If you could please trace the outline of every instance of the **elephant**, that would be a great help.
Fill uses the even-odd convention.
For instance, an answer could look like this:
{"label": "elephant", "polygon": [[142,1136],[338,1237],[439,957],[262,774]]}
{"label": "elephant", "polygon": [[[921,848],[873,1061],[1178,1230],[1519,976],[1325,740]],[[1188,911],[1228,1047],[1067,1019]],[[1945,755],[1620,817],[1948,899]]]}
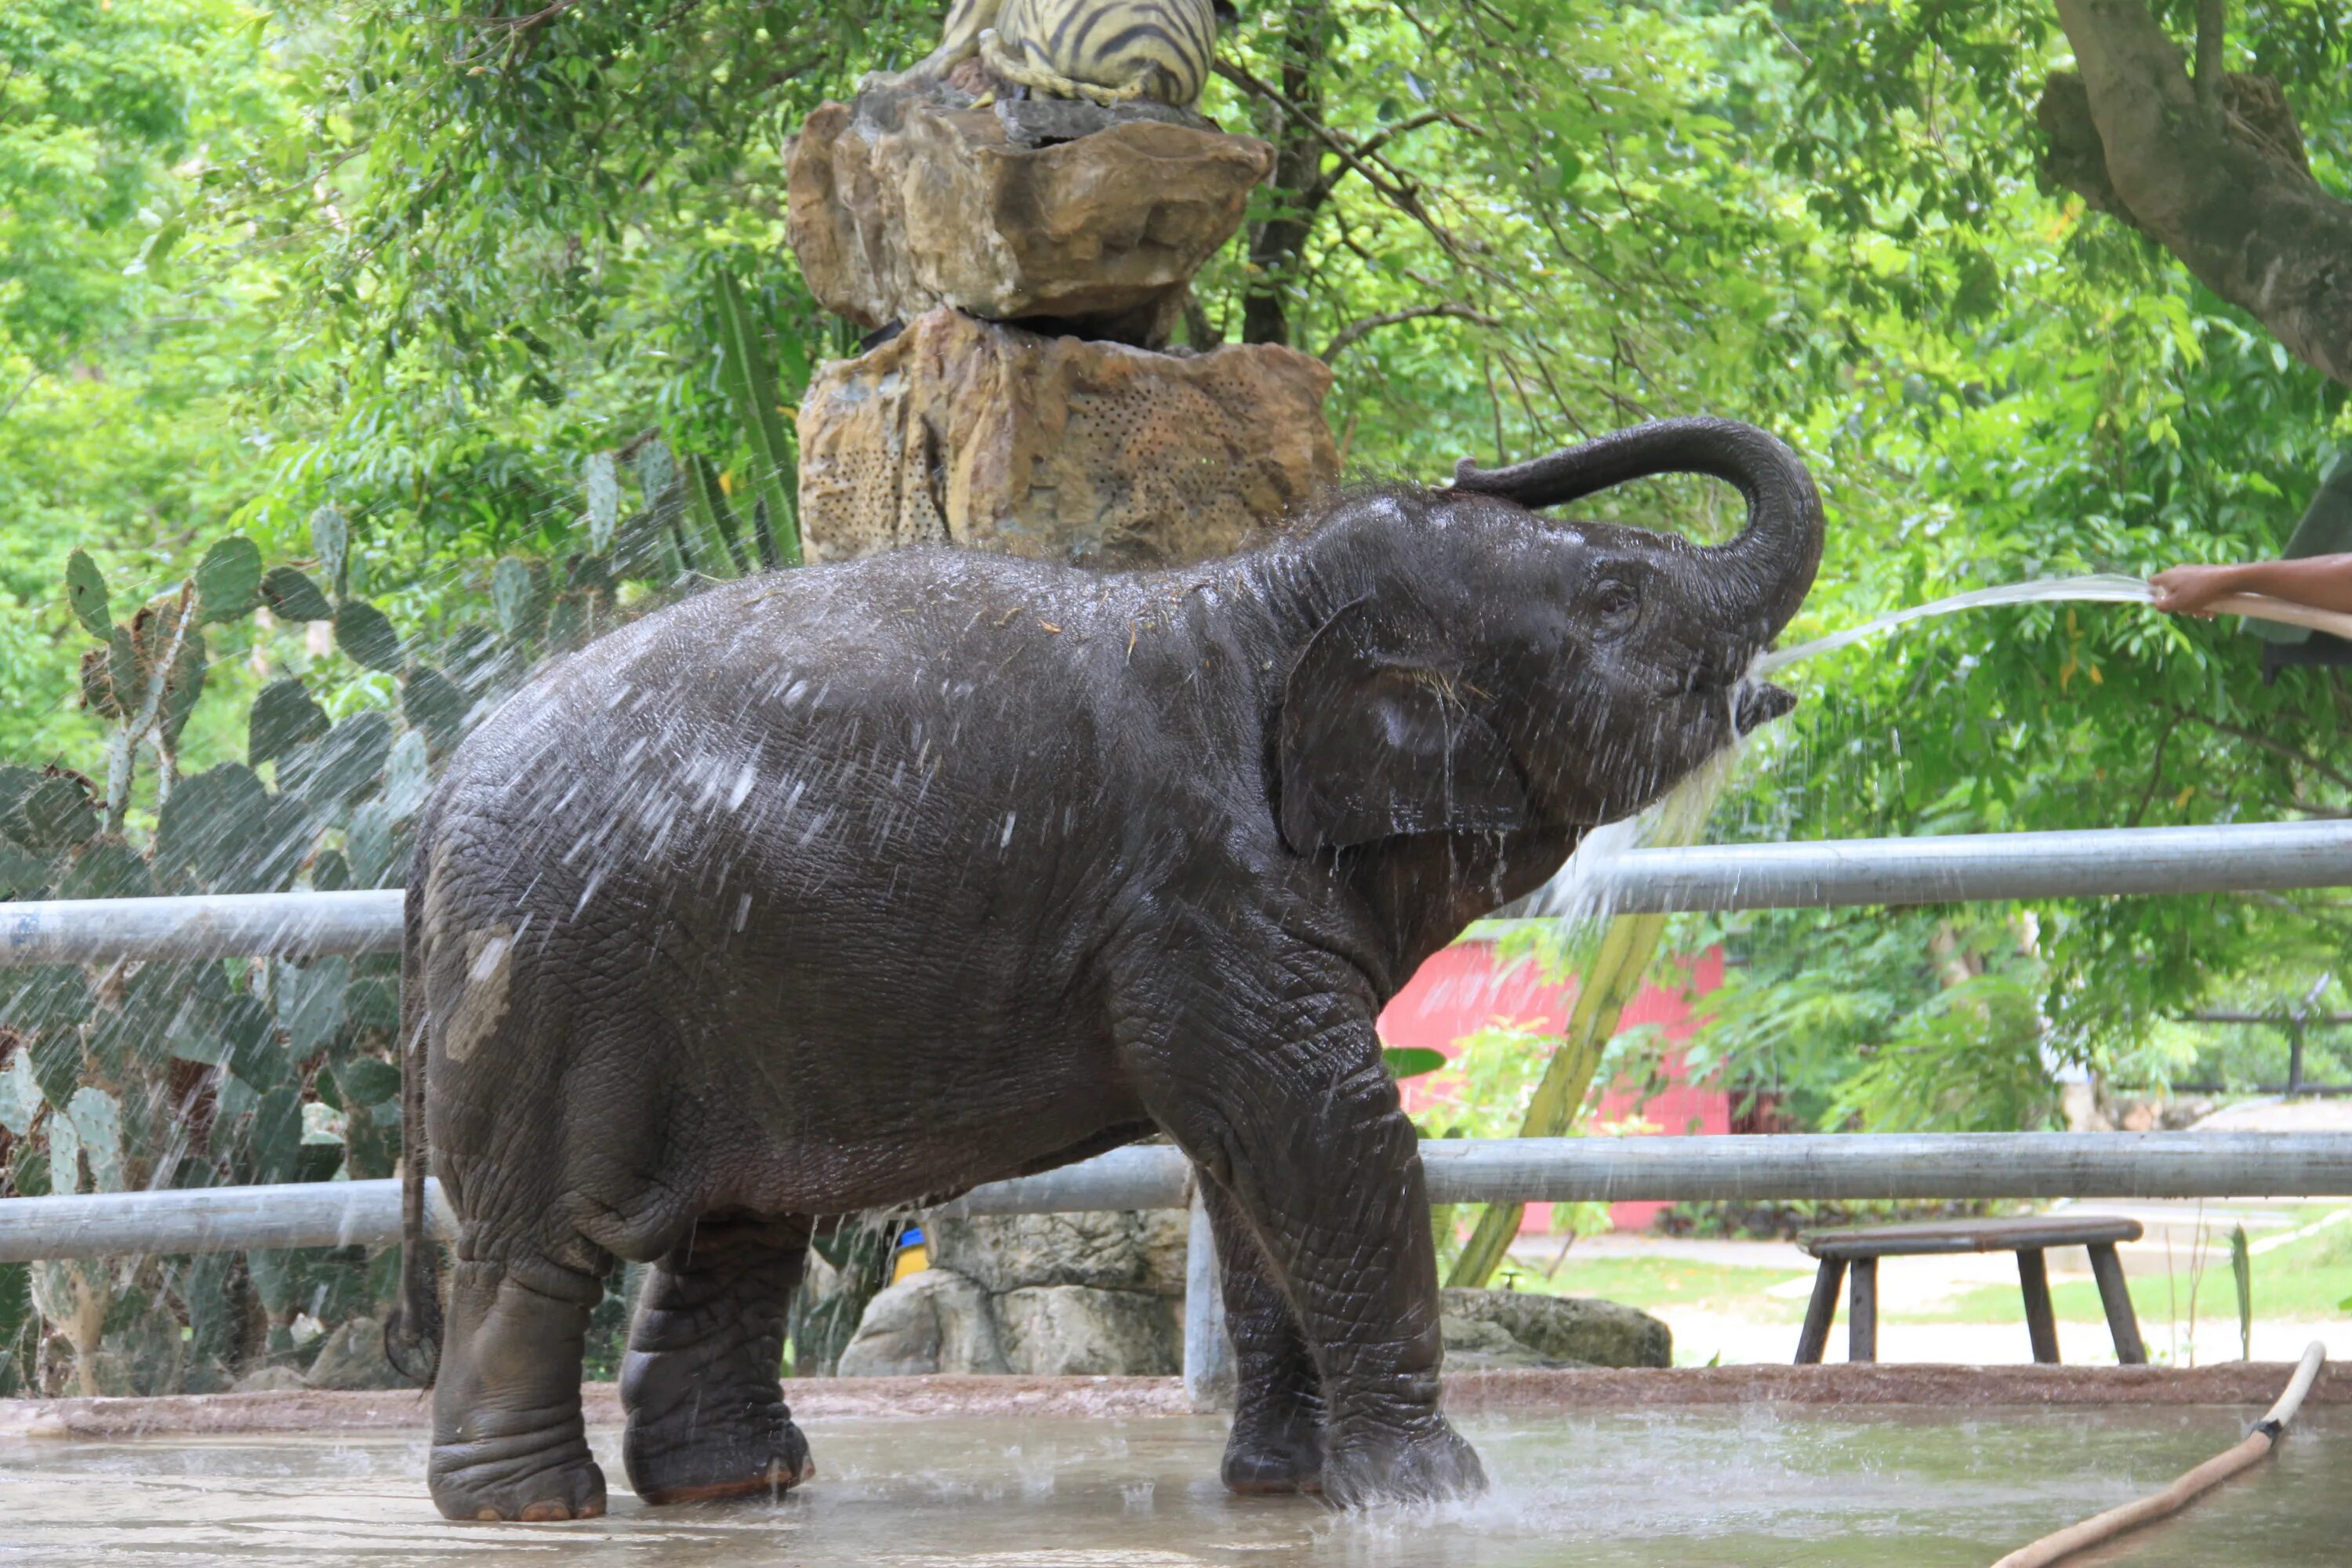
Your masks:
{"label": "elephant", "polygon": [[[1439,1296],[1422,1164],[1374,1026],[1383,1005],[1465,925],[1553,877],[1587,830],[1632,813],[1794,699],[1748,672],[1809,591],[1822,543],[1822,503],[1803,463],[1778,438],[1738,422],[1688,417],[1648,424],[1434,489],[1391,483],[1333,490],[1241,553],[1183,569],[1112,573],[941,547],[761,575],[711,588],[603,637],[540,672],[461,742],[421,812],[404,909],[404,1259],[389,1342],[436,1373],[429,1489],[448,1518],[543,1521],[601,1513],[605,1484],[583,1438],[580,1381],[588,1319],[617,1259],[647,1264],[621,1372],[627,1480],[647,1503],[772,1492],[814,1473],[779,1381],[785,1315],[814,1226],[856,1212],[932,1201],[1163,1133],[1193,1163],[1216,1239],[1240,1388],[1222,1476],[1239,1493],[1318,1492],[1333,1507],[1474,1493],[1484,1470],[1441,1411]],[[1540,514],[1610,487],[1664,471],[1717,476],[1745,492],[1746,530],[1725,544]],[[458,1220],[446,1302],[423,1215],[428,1159]]]}

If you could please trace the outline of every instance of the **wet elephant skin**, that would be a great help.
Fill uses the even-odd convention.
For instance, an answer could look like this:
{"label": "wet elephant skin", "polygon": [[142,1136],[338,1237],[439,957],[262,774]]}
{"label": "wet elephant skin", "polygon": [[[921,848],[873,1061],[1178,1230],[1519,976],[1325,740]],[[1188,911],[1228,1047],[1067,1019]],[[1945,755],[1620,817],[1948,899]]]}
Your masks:
{"label": "wet elephant skin", "polygon": [[[1101,574],[974,552],[917,551],[729,584],[639,621],[552,665],[464,742],[424,813],[406,900],[404,1110],[462,1223],[444,1306],[420,1227],[422,1160],[409,1160],[411,1235],[394,1347],[439,1348],[430,1488],[450,1518],[562,1519],[601,1512],[604,1485],[583,1437],[577,1389],[587,1317],[617,1258],[652,1263],[623,1373],[629,1481],[655,1502],[789,1488],[811,1472],[776,1376],[784,1310],[816,1221],[1054,1166],[1160,1131],[1192,1158],[1211,1194],[1243,1384],[1224,1476],[1240,1491],[1318,1490],[1335,1503],[1458,1494],[1484,1485],[1478,1460],[1439,1412],[1437,1287],[1420,1163],[1373,1028],[1382,1005],[1467,921],[1548,879],[1589,827],[1634,811],[1789,699],[1744,673],[1803,597],[1820,552],[1820,503],[1792,453],[1748,426],[1694,419],[1645,426],[1440,490],[1398,486],[1333,494],[1282,534],[1239,556],[1174,573]],[[1537,511],[1645,473],[1716,473],[1748,493],[1748,531],[1715,548],[1639,529],[1557,521]]]}

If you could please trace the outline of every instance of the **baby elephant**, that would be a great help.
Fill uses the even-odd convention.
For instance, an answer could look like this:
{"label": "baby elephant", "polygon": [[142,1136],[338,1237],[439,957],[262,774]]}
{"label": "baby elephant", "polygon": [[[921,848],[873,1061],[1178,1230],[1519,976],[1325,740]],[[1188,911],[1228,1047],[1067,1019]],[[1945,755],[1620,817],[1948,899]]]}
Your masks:
{"label": "baby elephant", "polygon": [[[396,1348],[441,1336],[429,1485],[449,1518],[550,1521],[599,1513],[605,1484],[583,1436],[583,1336],[616,1258],[651,1263],[622,1375],[628,1481],[651,1503],[769,1491],[812,1473],[778,1379],[784,1318],[816,1222],[1066,1164],[1158,1131],[1197,1165],[1215,1229],[1241,1386],[1223,1475],[1238,1492],[1318,1491],[1336,1504],[1459,1495],[1484,1485],[1479,1461],[1440,1413],[1438,1294],[1421,1161],[1374,1032],[1381,1008],[1465,922],[1544,882],[1591,826],[1632,813],[1791,699],[1745,672],[1807,594],[1822,547],[1820,500],[1795,455],[1751,426],[1701,418],[1653,424],[1436,489],[1391,486],[1334,495],[1263,547],[1185,570],[1111,574],[950,550],[915,551],[734,583],[647,617],[551,666],[464,742],[425,810],[406,896],[404,979],[408,1228]],[[1537,514],[1628,479],[1675,469],[1727,479],[1747,494],[1748,529],[1724,545]],[[422,1217],[426,1151],[460,1222],[445,1310]]]}

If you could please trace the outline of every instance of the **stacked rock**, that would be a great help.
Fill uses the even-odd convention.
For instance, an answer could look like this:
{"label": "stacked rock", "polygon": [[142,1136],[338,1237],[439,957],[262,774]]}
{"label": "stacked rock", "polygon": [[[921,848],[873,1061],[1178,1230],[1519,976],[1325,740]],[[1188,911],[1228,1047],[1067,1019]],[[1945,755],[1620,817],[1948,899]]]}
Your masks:
{"label": "stacked rock", "polygon": [[[915,544],[950,542],[1036,558],[1114,567],[1180,565],[1226,553],[1337,477],[1337,455],[1322,412],[1331,374],[1318,360],[1274,344],[1170,348],[1197,271],[1237,229],[1274,157],[1265,142],[1224,133],[1162,89],[1174,82],[1196,95],[1206,55],[1174,71],[1112,57],[1032,64],[1008,81],[994,67],[1040,51],[981,28],[1018,19],[989,0],[957,0],[940,51],[898,79],[868,79],[850,104],[824,103],[803,124],[788,154],[788,230],[805,280],[818,301],[869,333],[865,353],[818,370],[798,409],[800,520],[804,559],[822,563]],[[927,1217],[932,1266],[876,1296],[838,1365],[845,1376],[933,1373],[1174,1373],[1181,1357],[1185,1224],[1181,1213],[1135,1213],[963,1220]],[[1202,0],[1188,47],[1213,37]],[[1056,75],[1100,67],[1091,83]],[[1068,95],[1033,95],[1057,79]]]}
{"label": "stacked rock", "polygon": [[1249,193],[1271,170],[1272,150],[1257,139],[1223,133],[1186,109],[1145,101],[1103,106],[1077,100],[992,98],[998,85],[971,70],[867,81],[851,104],[824,103],[796,136],[789,156],[789,235],[810,289],[830,310],[871,332],[866,353],[821,368],[799,408],[801,526],[807,560],[839,560],[914,543],[948,542],[1108,567],[1181,564],[1220,554],[1337,476],[1337,456],[1321,410],[1331,375],[1318,360],[1276,345],[1223,345],[1202,353],[1167,347],[1198,270],[1243,222]]}
{"label": "stacked rock", "polygon": [[931,1267],[893,1285],[872,1300],[837,1366],[841,1376],[1006,1373],[1037,1375],[1170,1375],[1180,1372],[1187,1224],[1182,1211],[1153,1210],[963,1218],[931,1214],[924,1221],[932,1249]]}

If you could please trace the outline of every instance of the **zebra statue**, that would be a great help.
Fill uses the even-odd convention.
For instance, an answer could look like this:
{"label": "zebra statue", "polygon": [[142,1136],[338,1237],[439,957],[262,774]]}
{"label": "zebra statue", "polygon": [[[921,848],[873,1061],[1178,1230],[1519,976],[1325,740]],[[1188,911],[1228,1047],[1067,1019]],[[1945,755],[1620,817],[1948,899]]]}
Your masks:
{"label": "zebra statue", "polygon": [[1223,0],[953,0],[940,47],[898,79],[912,84],[939,80],[963,61],[977,55],[999,80],[1045,97],[1086,100],[1106,108],[1139,100],[1188,110],[1197,102],[1211,68],[1219,14],[1234,15]]}

